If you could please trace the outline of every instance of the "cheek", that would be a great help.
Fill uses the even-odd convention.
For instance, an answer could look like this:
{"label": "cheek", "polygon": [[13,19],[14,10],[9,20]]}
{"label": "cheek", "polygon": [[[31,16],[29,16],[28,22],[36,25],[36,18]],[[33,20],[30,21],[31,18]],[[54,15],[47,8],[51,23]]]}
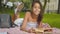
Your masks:
{"label": "cheek", "polygon": [[35,15],[37,11],[35,10],[37,9],[33,9],[33,12]]}
{"label": "cheek", "polygon": [[33,8],[33,11],[36,12],[40,12],[41,11],[40,8]]}
{"label": "cheek", "polygon": [[35,10],[37,9],[33,8],[33,12],[37,11]]}
{"label": "cheek", "polygon": [[40,9],[33,9],[33,13],[36,15],[38,15],[40,13]]}
{"label": "cheek", "polygon": [[36,10],[33,8],[33,12],[34,14]]}
{"label": "cheek", "polygon": [[39,13],[41,10],[42,9],[38,9]]}
{"label": "cheek", "polygon": [[40,13],[40,9],[39,8],[36,12],[36,16],[37,15]]}

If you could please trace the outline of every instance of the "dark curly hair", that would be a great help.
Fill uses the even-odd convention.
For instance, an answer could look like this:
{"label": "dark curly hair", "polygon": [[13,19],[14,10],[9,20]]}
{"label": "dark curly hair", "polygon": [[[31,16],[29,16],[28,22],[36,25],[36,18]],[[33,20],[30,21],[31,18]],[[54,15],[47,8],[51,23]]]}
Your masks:
{"label": "dark curly hair", "polygon": [[40,7],[41,11],[40,12],[37,19],[37,22],[39,25],[43,17],[43,9],[42,5],[40,1],[33,1],[32,4],[32,8],[36,2],[37,3],[41,6]]}

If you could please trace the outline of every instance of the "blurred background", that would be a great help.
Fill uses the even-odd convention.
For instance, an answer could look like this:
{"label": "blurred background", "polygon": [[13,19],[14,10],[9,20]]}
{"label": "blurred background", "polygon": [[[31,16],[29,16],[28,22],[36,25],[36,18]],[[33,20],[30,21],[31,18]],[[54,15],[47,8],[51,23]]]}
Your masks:
{"label": "blurred background", "polygon": [[[55,27],[60,28],[60,0],[38,0],[42,3],[44,11],[44,16],[42,21],[45,23],[48,23],[52,26],[50,27]],[[20,18],[24,18],[25,13],[27,10],[31,10],[31,3],[35,0],[0,0],[0,14],[10,14],[12,16],[14,14],[14,10],[17,6],[18,3],[23,2],[24,3],[24,7],[20,13]]]}

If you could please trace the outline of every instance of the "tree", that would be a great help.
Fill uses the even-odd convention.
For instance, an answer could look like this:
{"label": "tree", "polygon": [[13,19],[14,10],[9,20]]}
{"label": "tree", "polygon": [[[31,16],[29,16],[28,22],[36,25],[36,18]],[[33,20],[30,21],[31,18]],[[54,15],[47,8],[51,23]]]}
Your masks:
{"label": "tree", "polygon": [[50,2],[50,0],[44,0],[44,3],[43,10],[44,12],[47,4],[47,2]]}
{"label": "tree", "polygon": [[28,9],[30,8],[31,0],[22,0],[20,1],[24,2],[25,7]]}
{"label": "tree", "polygon": [[1,2],[3,0],[0,0],[0,12],[2,7]]}
{"label": "tree", "polygon": [[0,1],[0,9],[1,7],[1,0]]}
{"label": "tree", "polygon": [[58,5],[58,9],[57,14],[60,14],[60,0],[59,0]]}

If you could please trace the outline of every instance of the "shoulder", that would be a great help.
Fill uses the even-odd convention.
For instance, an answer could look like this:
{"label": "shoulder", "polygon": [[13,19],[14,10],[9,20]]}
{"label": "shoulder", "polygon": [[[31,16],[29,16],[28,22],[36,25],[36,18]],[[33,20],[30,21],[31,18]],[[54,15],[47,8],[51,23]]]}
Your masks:
{"label": "shoulder", "polygon": [[25,14],[25,18],[29,18],[31,14],[31,12],[26,12]]}
{"label": "shoulder", "polygon": [[32,13],[30,12],[26,12],[25,16],[26,15],[28,15],[28,16]]}

